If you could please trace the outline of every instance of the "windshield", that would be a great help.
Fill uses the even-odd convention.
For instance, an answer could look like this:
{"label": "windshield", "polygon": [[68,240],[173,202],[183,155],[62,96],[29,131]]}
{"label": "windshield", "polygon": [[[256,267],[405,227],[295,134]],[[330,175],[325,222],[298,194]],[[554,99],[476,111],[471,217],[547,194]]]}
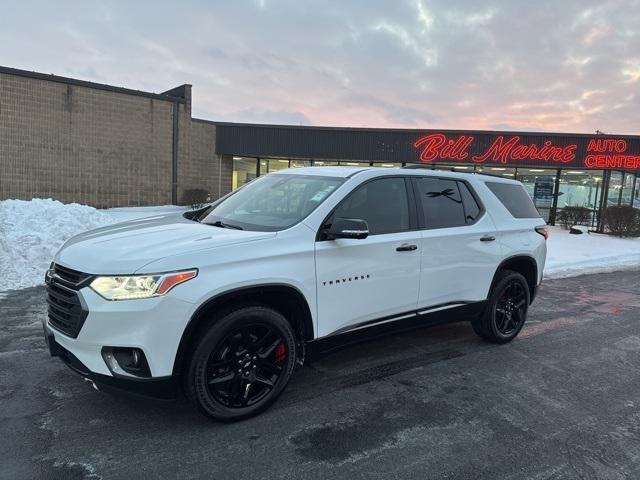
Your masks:
{"label": "windshield", "polygon": [[296,224],[306,217],[325,200],[344,182],[345,178],[287,174],[272,174],[254,180],[217,204],[214,204],[206,216],[202,219],[202,223],[228,228],[235,228],[258,231],[276,231],[288,228]]}

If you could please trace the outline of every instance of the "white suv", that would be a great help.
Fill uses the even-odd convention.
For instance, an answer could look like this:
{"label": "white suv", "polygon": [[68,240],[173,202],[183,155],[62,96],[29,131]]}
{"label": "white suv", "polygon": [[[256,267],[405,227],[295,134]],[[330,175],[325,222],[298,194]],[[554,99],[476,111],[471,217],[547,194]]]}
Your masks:
{"label": "white suv", "polygon": [[313,167],[280,171],[259,178],[199,211],[141,219],[95,230],[73,237],[58,252],[46,276],[48,311],[45,333],[51,352],[102,390],[113,389],[168,399],[184,392],[202,411],[218,420],[234,420],[254,415],[272,403],[285,388],[295,367],[308,353],[381,333],[382,327],[405,328],[437,321],[470,320],[476,333],[490,342],[510,342],[523,327],[529,305],[541,281],[546,252],[546,227],[520,182],[483,175],[408,168]]}

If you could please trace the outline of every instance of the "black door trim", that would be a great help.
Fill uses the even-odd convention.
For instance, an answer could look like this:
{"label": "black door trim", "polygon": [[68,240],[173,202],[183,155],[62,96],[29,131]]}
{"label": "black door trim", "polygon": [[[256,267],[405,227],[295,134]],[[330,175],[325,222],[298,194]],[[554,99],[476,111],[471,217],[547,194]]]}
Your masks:
{"label": "black door trim", "polygon": [[387,335],[393,333],[416,329],[451,322],[472,320],[483,313],[487,302],[486,300],[472,302],[466,301],[449,302],[430,307],[384,317],[351,325],[314,340],[307,343],[307,354],[310,358],[358,343]]}

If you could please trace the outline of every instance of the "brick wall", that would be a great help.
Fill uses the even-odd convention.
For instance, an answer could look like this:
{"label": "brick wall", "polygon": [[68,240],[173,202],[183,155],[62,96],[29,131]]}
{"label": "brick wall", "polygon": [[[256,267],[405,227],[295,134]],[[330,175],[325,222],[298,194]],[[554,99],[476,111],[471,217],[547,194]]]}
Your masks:
{"label": "brick wall", "polygon": [[[85,86],[0,72],[0,199],[52,198],[65,202],[76,202],[101,207],[171,204],[172,198],[173,101]],[[178,180],[178,202],[185,188],[206,188],[214,199],[231,188],[231,158],[223,159],[215,155],[215,124],[191,120],[191,86],[184,86],[185,98],[179,103]]]}
{"label": "brick wall", "polygon": [[232,160],[230,156],[220,156],[215,154],[215,148],[216,132],[215,125],[208,122],[193,120],[190,126],[190,153],[189,160],[181,162],[179,166],[179,192],[183,193],[185,189],[200,188],[207,190],[212,199],[216,199],[229,192],[231,188],[232,166]]}

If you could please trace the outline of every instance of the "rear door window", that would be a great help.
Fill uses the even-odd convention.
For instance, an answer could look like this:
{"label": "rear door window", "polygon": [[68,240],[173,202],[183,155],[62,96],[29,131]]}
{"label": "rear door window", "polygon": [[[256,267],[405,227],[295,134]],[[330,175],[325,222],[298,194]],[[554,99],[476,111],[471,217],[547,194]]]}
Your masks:
{"label": "rear door window", "polygon": [[446,179],[427,177],[416,177],[417,192],[424,217],[424,223],[427,228],[445,228],[463,226],[467,224],[465,217],[465,210],[461,193],[457,181]]}
{"label": "rear door window", "polygon": [[493,182],[486,182],[487,187],[491,190],[500,201],[504,205],[514,218],[540,218],[540,215],[532,201],[522,185],[516,184]]}

